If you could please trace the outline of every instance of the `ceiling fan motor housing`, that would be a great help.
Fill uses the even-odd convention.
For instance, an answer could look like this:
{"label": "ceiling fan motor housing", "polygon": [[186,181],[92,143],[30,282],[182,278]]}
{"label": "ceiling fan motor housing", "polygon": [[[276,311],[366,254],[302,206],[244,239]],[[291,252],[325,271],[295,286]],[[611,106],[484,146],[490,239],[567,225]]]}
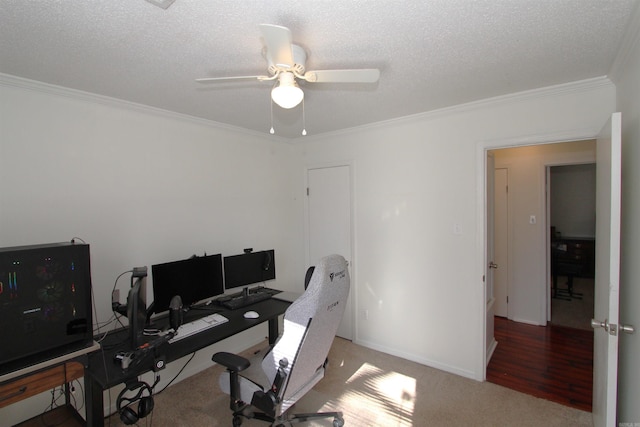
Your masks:
{"label": "ceiling fan motor housing", "polygon": [[266,53],[266,57],[268,64],[268,71],[272,76],[279,72],[286,71],[290,71],[296,74],[300,75],[304,75],[306,69],[305,65],[307,57],[305,50],[300,46],[295,44],[291,44],[292,56],[294,63],[292,67],[286,64],[274,64],[270,55],[268,51]]}

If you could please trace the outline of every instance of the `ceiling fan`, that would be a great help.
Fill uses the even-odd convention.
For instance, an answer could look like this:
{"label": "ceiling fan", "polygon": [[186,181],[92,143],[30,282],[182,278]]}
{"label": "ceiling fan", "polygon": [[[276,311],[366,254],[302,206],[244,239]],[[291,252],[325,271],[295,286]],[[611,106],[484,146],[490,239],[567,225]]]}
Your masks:
{"label": "ceiling fan", "polygon": [[268,75],[260,75],[204,78],[195,79],[200,83],[206,83],[253,79],[261,81],[277,81],[271,93],[272,100],[282,108],[289,109],[298,105],[304,99],[304,93],[295,80],[300,79],[310,83],[375,83],[379,78],[381,72],[377,69],[362,69],[322,70],[306,71],[305,65],[306,59],[306,53],[302,47],[292,43],[291,31],[286,27],[268,24],[261,24],[260,28],[265,44],[264,56],[267,61],[268,69]]}

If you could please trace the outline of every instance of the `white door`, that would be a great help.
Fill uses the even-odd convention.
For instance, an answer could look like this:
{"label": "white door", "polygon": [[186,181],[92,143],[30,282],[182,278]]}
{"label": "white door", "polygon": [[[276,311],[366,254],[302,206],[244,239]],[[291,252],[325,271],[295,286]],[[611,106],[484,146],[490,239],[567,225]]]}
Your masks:
{"label": "white door", "polygon": [[619,279],[621,203],[620,199],[621,187],[621,113],[614,113],[597,140],[596,175],[596,262],[594,319],[597,323],[594,327],[594,344],[593,415],[594,427],[614,427],[616,422],[616,412],[618,357]]}
{"label": "white door", "polygon": [[[343,256],[351,267],[351,194],[350,165],[309,169],[307,173],[308,193],[308,228],[309,232],[308,241],[308,258],[311,266],[319,260],[325,256],[332,254],[338,254]],[[336,335],[350,340],[353,339],[353,279],[348,300],[343,318]],[[353,269],[349,268],[351,273],[353,278]]]}
{"label": "white door", "polygon": [[494,283],[495,315],[503,317],[508,317],[508,297],[509,293],[508,288],[508,215],[508,170],[505,168],[495,168],[494,195],[494,262],[499,267],[495,269],[493,279]]}

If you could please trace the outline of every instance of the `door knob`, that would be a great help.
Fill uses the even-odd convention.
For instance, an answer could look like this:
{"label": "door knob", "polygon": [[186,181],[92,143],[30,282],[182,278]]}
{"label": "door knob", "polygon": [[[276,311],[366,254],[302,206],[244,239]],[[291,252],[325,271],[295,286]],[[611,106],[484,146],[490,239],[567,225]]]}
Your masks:
{"label": "door knob", "polygon": [[598,321],[592,318],[591,323],[592,328],[596,329],[601,327],[611,335],[617,335],[618,329],[622,332],[629,333],[627,334],[632,334],[635,332],[635,328],[631,325],[623,325],[609,324],[608,319],[603,322]]}
{"label": "door knob", "polygon": [[620,325],[619,329],[623,332],[630,334],[632,334],[635,332],[635,328],[631,325]]}
{"label": "door knob", "polygon": [[602,328],[606,331],[608,332],[609,330],[609,326],[608,319],[605,319],[604,323],[594,319],[591,319],[591,324],[592,328],[596,329],[597,328]]}
{"label": "door knob", "polygon": [[489,268],[494,269],[498,269],[498,265],[494,262],[492,260],[489,264]]}

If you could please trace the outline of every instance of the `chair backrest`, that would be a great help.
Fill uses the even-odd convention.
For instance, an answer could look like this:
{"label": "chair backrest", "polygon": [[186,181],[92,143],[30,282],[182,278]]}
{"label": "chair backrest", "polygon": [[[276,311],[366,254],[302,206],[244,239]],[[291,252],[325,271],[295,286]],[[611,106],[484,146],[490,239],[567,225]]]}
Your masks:
{"label": "chair backrest", "polygon": [[307,289],[311,278],[315,269],[315,266],[310,266],[307,270],[305,274],[304,290],[306,290]]}
{"label": "chair backrest", "polygon": [[271,382],[273,382],[281,359],[286,358],[289,364],[286,370],[288,376],[281,395],[283,400],[292,396],[309,382],[323,366],[342,318],[349,293],[350,281],[346,260],[340,255],[331,255],[324,258],[317,264],[307,288],[303,294],[289,306],[285,313],[283,333],[274,346],[262,361],[262,368]]}

